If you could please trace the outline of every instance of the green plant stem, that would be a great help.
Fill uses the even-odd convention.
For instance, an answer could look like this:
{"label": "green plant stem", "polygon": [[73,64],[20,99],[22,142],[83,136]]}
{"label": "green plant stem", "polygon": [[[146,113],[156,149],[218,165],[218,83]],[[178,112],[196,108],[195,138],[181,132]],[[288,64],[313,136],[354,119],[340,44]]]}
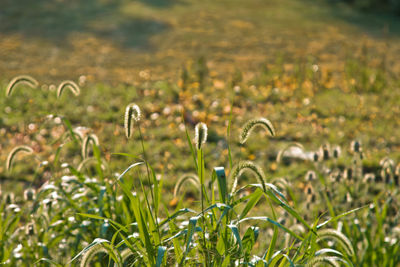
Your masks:
{"label": "green plant stem", "polygon": [[[140,126],[140,124],[138,121],[137,125],[139,132],[141,142],[143,157],[146,164],[147,178],[150,189],[150,191],[152,199],[152,203],[154,203],[155,199],[154,195],[153,190],[152,184],[150,178],[150,170],[149,170],[147,158],[144,145],[144,141]],[[150,205],[147,198],[146,193],[145,193],[147,205],[149,206],[151,217],[152,215],[152,219],[156,226],[158,234],[160,240],[161,242],[161,236],[159,227],[157,219],[154,218],[154,216],[152,212],[151,213]],[[155,208],[154,206],[155,213],[156,212],[157,212]],[[157,214],[155,214],[156,218],[157,218]]]}

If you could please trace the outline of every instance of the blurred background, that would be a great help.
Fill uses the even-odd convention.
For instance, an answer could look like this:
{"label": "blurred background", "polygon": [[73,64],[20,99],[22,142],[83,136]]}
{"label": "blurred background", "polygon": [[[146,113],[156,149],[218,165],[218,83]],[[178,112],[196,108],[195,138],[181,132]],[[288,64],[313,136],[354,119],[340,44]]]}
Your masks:
{"label": "blurred background", "polygon": [[[273,159],[277,152],[289,142],[300,142],[310,151],[317,150],[323,143],[338,144],[346,150],[353,139],[361,140],[367,149],[366,162],[374,168],[382,156],[400,156],[399,107],[400,22],[398,1],[356,0],[352,1],[298,0],[150,0],[146,1],[136,0],[2,0],[0,12],[0,79],[3,91],[14,76],[24,74],[30,75],[39,80],[40,90],[17,88],[11,97],[0,99],[0,137],[1,158],[4,163],[8,153],[15,145],[30,145],[45,159],[52,160],[51,156],[60,143],[59,138],[66,129],[53,130],[50,125],[45,132],[40,132],[45,117],[49,114],[61,115],[68,119],[73,127],[85,126],[99,136],[102,151],[114,170],[119,170],[131,160],[111,154],[115,152],[129,152],[138,156],[141,150],[135,141],[127,141],[124,135],[123,116],[126,105],[135,101],[143,111],[144,135],[158,171],[174,175],[193,169],[191,158],[178,156],[189,152],[184,131],[184,117],[189,131],[193,136],[193,126],[200,121],[207,122],[210,130],[208,150],[216,164],[227,165],[226,127],[232,110],[232,142],[236,147],[238,132],[245,121],[256,116],[268,117],[277,129],[277,137],[269,140],[264,133],[259,133],[259,140],[249,143],[247,151],[233,150],[236,155],[243,153],[249,159],[265,160]],[[73,80],[81,85],[81,96],[75,97],[68,92],[57,100],[55,90],[62,80]],[[33,170],[17,166],[13,175],[25,179]],[[62,156],[60,162],[73,162],[74,149]],[[279,171],[274,164],[265,168],[272,173]],[[2,163],[0,170],[4,179],[12,175],[5,172]],[[259,150],[260,145],[269,149]]]}
{"label": "blurred background", "polygon": [[175,0],[28,0],[2,0],[0,14],[0,72],[3,79],[8,79],[23,72],[40,77],[49,82],[59,79],[77,79],[81,74],[96,82],[133,83],[138,77],[140,70],[149,69],[153,78],[176,78],[184,64],[201,56],[206,57],[208,66],[226,78],[238,68],[249,74],[283,57],[285,63],[289,65],[305,59],[313,61],[330,70],[342,70],[345,60],[361,51],[362,47],[388,55],[386,64],[393,70],[397,69],[399,50],[398,40],[400,31],[399,12],[399,1],[357,0],[330,1],[326,0],[250,0],[246,1],[234,0],[209,1]]}

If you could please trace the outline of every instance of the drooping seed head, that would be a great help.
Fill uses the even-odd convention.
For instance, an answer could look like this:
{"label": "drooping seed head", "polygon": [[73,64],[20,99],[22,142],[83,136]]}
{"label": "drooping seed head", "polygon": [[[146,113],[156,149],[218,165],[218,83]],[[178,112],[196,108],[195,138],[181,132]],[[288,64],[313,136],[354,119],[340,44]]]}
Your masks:
{"label": "drooping seed head", "polygon": [[381,159],[379,163],[382,168],[386,168],[388,167],[393,168],[395,164],[393,160],[392,159],[388,157],[385,157]]}
{"label": "drooping seed head", "polygon": [[96,244],[88,249],[86,251],[83,255],[80,265],[82,267],[84,267],[91,266],[91,262],[94,258],[95,255],[102,253],[109,255],[109,252],[102,244],[98,243],[100,244]]}
{"label": "drooping seed head", "polygon": [[61,97],[62,94],[65,89],[69,89],[75,96],[78,96],[80,93],[80,89],[78,85],[74,82],[70,80],[66,80],[66,81],[61,82],[57,89],[57,98]]}
{"label": "drooping seed head", "polygon": [[320,155],[318,151],[317,151],[313,153],[313,162],[319,162],[320,161],[322,157]]}
{"label": "drooping seed head", "polygon": [[190,181],[197,189],[201,190],[201,187],[198,176],[194,174],[186,174],[182,176],[177,182],[174,189],[174,197],[176,197],[179,195],[182,185],[188,181]]}
{"label": "drooping seed head", "polygon": [[385,168],[381,170],[381,175],[383,180],[386,184],[390,184],[392,179],[392,176],[391,169],[388,167]]}
{"label": "drooping seed head", "polygon": [[37,80],[30,76],[26,75],[20,75],[22,76],[18,76],[12,79],[8,85],[6,91],[6,96],[9,97],[16,86],[22,84],[26,85],[32,88],[37,88],[39,84]]}
{"label": "drooping seed head", "polygon": [[288,144],[285,148],[279,151],[276,158],[276,162],[279,163],[281,162],[285,154],[285,152],[289,151],[293,152],[298,151],[304,152],[304,147],[301,143],[295,142]]}
{"label": "drooping seed head", "polygon": [[316,233],[318,237],[316,241],[318,243],[323,240],[333,240],[335,241],[343,248],[346,253],[350,256],[354,255],[354,250],[350,240],[341,232],[337,230],[333,229],[323,229],[325,230],[320,230]]}
{"label": "drooping seed head", "polygon": [[133,126],[134,122],[139,122],[141,118],[141,112],[139,106],[134,103],[130,103],[126,108],[124,120],[124,125],[126,137],[129,139],[132,135],[133,130]]}
{"label": "drooping seed head", "polygon": [[243,145],[247,140],[252,132],[256,127],[261,127],[268,131],[273,137],[275,134],[275,130],[272,124],[268,119],[264,118],[260,118],[256,119],[253,119],[248,121],[242,128],[242,129],[239,142]]}
{"label": "drooping seed head", "polygon": [[346,168],[344,171],[344,175],[343,175],[346,180],[351,181],[353,178],[353,170],[350,168]]}
{"label": "drooping seed head", "polygon": [[30,223],[26,225],[26,227],[25,232],[26,230],[26,235],[32,236],[35,235],[35,225],[32,223]]}
{"label": "drooping seed head", "polygon": [[398,163],[395,169],[394,174],[399,176],[400,174],[400,163]]}
{"label": "drooping seed head", "polygon": [[25,153],[29,154],[33,153],[33,149],[31,147],[27,146],[17,146],[10,152],[7,158],[6,164],[6,168],[9,172],[10,171],[13,161],[16,155],[21,152],[25,152]]}
{"label": "drooping seed head", "polygon": [[322,160],[329,160],[330,158],[330,148],[328,144],[325,144],[320,147],[320,153],[322,156]]}
{"label": "drooping seed head", "polygon": [[206,124],[201,122],[199,123],[197,123],[195,127],[195,144],[197,149],[200,150],[202,145],[206,143],[207,139],[208,129]]}
{"label": "drooping seed head", "polygon": [[356,153],[361,153],[362,151],[361,142],[358,140],[353,140],[351,143],[350,148],[351,152]]}
{"label": "drooping seed head", "polygon": [[364,175],[363,181],[366,183],[370,183],[374,181],[375,181],[375,174],[371,173],[368,173]]}
{"label": "drooping seed head", "polygon": [[337,145],[337,147],[336,145],[333,149],[333,153],[331,154],[333,154],[333,158],[338,159],[340,157],[341,153],[341,147]]}
{"label": "drooping seed head", "polygon": [[232,195],[235,191],[237,186],[239,176],[246,170],[250,170],[255,174],[262,186],[264,191],[266,191],[265,182],[265,175],[261,167],[250,161],[243,161],[245,162],[241,162],[237,165],[234,168],[231,172],[229,176],[231,181],[232,179],[233,181],[231,192]]}
{"label": "drooping seed head", "polygon": [[90,144],[92,144],[92,146],[99,146],[99,142],[98,137],[94,134],[88,134],[85,138],[82,143],[82,156],[85,160],[88,157],[89,153]]}
{"label": "drooping seed head", "polygon": [[35,200],[35,190],[33,188],[29,188],[25,190],[24,193],[24,197],[25,201],[31,201]]}
{"label": "drooping seed head", "polygon": [[305,179],[308,183],[309,182],[316,180],[316,176],[317,177],[315,172],[311,170],[310,170],[306,173],[305,178]]}
{"label": "drooping seed head", "polygon": [[353,200],[353,199],[350,193],[348,191],[345,196],[345,199],[347,203],[351,203]]}
{"label": "drooping seed head", "polygon": [[5,201],[6,205],[9,205],[14,203],[14,199],[15,199],[14,193],[11,192],[11,193],[6,194],[5,197]]}
{"label": "drooping seed head", "polygon": [[307,194],[306,198],[306,202],[312,204],[310,203],[315,203],[316,199],[316,194],[313,192],[309,194]]}
{"label": "drooping seed head", "polygon": [[304,191],[306,195],[310,195],[314,193],[314,192],[313,188],[311,184],[307,184],[305,188],[304,187]]}

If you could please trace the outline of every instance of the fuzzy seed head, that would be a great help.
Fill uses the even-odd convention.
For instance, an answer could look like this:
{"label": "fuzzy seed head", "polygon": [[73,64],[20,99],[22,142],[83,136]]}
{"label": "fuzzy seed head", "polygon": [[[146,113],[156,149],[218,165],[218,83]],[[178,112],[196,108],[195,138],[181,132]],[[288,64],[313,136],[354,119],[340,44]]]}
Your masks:
{"label": "fuzzy seed head", "polygon": [[62,94],[65,89],[69,89],[75,96],[78,96],[80,93],[80,89],[78,85],[74,82],[70,80],[68,80],[60,83],[57,90],[57,98],[60,98]]}
{"label": "fuzzy seed head", "polygon": [[308,194],[306,198],[306,202],[309,203],[315,203],[316,199],[316,197],[315,193],[311,192],[313,193]]}
{"label": "fuzzy seed head", "polygon": [[341,148],[340,146],[336,146],[333,148],[333,152],[332,154],[333,158],[338,159],[340,157],[341,153]]}
{"label": "fuzzy seed head", "polygon": [[25,228],[26,234],[27,235],[31,236],[35,235],[35,227],[33,223],[30,223],[26,225],[26,230]]}
{"label": "fuzzy seed head", "polygon": [[318,152],[314,152],[313,157],[313,162],[317,162],[320,161],[321,158],[319,153]]}
{"label": "fuzzy seed head", "polygon": [[37,80],[30,76],[26,75],[20,75],[22,76],[18,76],[11,80],[7,87],[6,91],[6,95],[8,98],[11,94],[14,88],[20,84],[23,84],[28,86],[32,88],[37,88],[39,84]]}
{"label": "fuzzy seed head", "polygon": [[106,248],[102,245],[101,244],[97,244],[93,246],[84,253],[83,256],[80,266],[83,267],[89,266],[92,264],[90,264],[93,259],[95,255],[102,253],[106,254],[108,255],[109,253]]}
{"label": "fuzzy seed head", "polygon": [[346,252],[349,256],[355,255],[354,254],[354,250],[352,245],[349,239],[341,232],[337,230],[333,229],[325,229],[323,230],[319,230],[317,233],[318,237],[316,242],[318,243],[322,240],[332,240],[337,242]]}
{"label": "fuzzy seed head", "polygon": [[328,144],[325,144],[320,147],[320,153],[322,156],[322,160],[329,160],[330,158],[330,148]]}
{"label": "fuzzy seed head", "polygon": [[195,144],[197,149],[200,150],[202,145],[206,143],[207,139],[208,129],[206,124],[201,122],[195,125]]}
{"label": "fuzzy seed head", "polygon": [[31,147],[25,146],[17,146],[10,152],[7,158],[6,164],[6,168],[9,172],[10,171],[13,161],[16,155],[22,152],[29,154],[33,153],[33,149]]}
{"label": "fuzzy seed head", "polygon": [[398,176],[400,176],[400,163],[398,163],[395,169],[394,174]]}
{"label": "fuzzy seed head", "polygon": [[392,174],[391,176],[391,171],[389,167],[385,168],[381,170],[381,175],[383,180],[386,184],[390,184],[392,179],[391,178]]}
{"label": "fuzzy seed head", "polygon": [[81,148],[82,156],[85,160],[89,155],[89,152],[90,144],[92,144],[92,146],[99,146],[99,141],[98,137],[94,134],[90,134],[86,136],[82,143],[82,148]]}
{"label": "fuzzy seed head", "polygon": [[24,197],[25,201],[31,201],[35,200],[35,190],[33,188],[29,188],[28,190],[27,188],[24,192]]}
{"label": "fuzzy seed head", "polygon": [[310,182],[316,180],[316,174],[315,172],[310,170],[310,171],[307,172],[305,176],[305,180],[308,182]]}
{"label": "fuzzy seed head", "polygon": [[273,137],[275,134],[275,130],[272,124],[268,119],[264,118],[260,118],[256,119],[253,119],[248,121],[242,128],[242,130],[240,136],[240,140],[239,140],[242,145],[246,142],[253,130],[257,127],[261,127],[268,131]]}
{"label": "fuzzy seed head", "polygon": [[370,183],[374,181],[375,181],[375,174],[371,173],[368,173],[364,175],[363,181],[366,183]]}
{"label": "fuzzy seed head", "polygon": [[395,164],[395,162],[391,159],[388,157],[383,157],[385,158],[381,159],[379,163],[382,168],[386,168],[388,167],[393,168]]}
{"label": "fuzzy seed head", "polygon": [[261,167],[250,161],[243,161],[245,162],[240,162],[231,172],[229,176],[230,176],[230,180],[233,180],[232,189],[231,188],[231,193],[232,195],[235,191],[238,183],[238,179],[241,174],[246,170],[249,170],[253,172],[256,176],[263,188],[264,192],[266,191],[265,182],[265,175]]}
{"label": "fuzzy seed head", "polygon": [[345,168],[344,174],[344,178],[349,181],[351,181],[353,178],[353,170],[351,168],[347,168],[346,170]]}
{"label": "fuzzy seed head", "polygon": [[126,137],[129,139],[132,135],[133,130],[133,126],[134,122],[139,122],[141,118],[141,112],[139,106],[134,103],[130,103],[126,108],[124,120],[124,125]]}
{"label": "fuzzy seed head", "polygon": [[15,197],[13,193],[9,193],[5,195],[5,201],[6,205],[9,205],[14,203],[14,201]]}
{"label": "fuzzy seed head", "polygon": [[311,184],[308,184],[304,189],[304,190],[307,196],[308,195],[312,195],[314,192],[313,188],[312,188]]}
{"label": "fuzzy seed head", "polygon": [[361,153],[362,151],[361,142],[358,140],[353,140],[351,143],[350,148],[351,152],[356,153]]}

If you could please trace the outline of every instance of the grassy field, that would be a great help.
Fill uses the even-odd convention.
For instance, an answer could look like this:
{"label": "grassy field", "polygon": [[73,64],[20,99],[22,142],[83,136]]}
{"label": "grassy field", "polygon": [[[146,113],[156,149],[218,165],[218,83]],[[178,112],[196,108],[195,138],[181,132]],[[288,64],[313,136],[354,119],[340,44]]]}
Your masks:
{"label": "grassy field", "polygon": [[[164,266],[177,262],[189,266],[214,262],[219,266],[233,266],[235,261],[263,266],[257,255],[274,266],[287,266],[291,263],[315,266],[314,259],[324,253],[337,263],[343,260],[357,266],[399,266],[399,202],[400,112],[399,43],[400,19],[383,14],[362,14],[344,5],[317,1],[280,0],[276,1],[98,1],[16,1],[6,0],[0,12],[0,159],[1,198],[0,261],[8,265],[23,264],[22,259],[38,260],[43,257],[65,265],[76,255],[87,254],[86,245],[106,249],[115,264],[128,257],[136,264]],[[239,139],[246,121],[260,117],[268,117],[277,132],[272,138],[267,131],[255,130],[244,146]],[[331,157],[318,161],[284,158],[276,161],[280,151],[293,144],[301,147],[302,155],[309,157],[318,152],[321,159],[327,146]],[[124,117],[126,106],[133,102],[139,106],[142,114],[140,123],[135,123],[131,139],[125,138]],[[40,83],[36,88],[19,84],[7,98],[6,89],[13,76],[29,74]],[[208,127],[208,139],[202,150],[191,149],[195,134],[195,125],[203,121]],[[67,90],[57,98],[57,88],[63,80],[73,80],[81,87],[79,97]],[[173,192],[180,178],[189,173],[194,185],[184,187],[181,195],[174,196]],[[258,181],[259,186],[243,189],[223,198],[235,179],[239,179],[239,187]],[[130,165],[144,160],[149,163],[126,175],[131,179],[114,180]],[[31,155],[17,154],[10,169],[6,168],[11,150],[22,144]],[[221,177],[213,174],[214,167],[223,166],[229,178],[226,186],[220,186]],[[86,156],[85,137],[95,134],[99,141]],[[314,234],[326,228],[343,233],[345,238],[324,231],[318,240]],[[23,199],[23,190],[35,190],[33,200]],[[330,219],[358,207],[362,209],[338,219]],[[355,139],[362,143],[362,152],[349,145]],[[341,146],[341,157],[332,157],[333,147]],[[235,167],[253,170],[253,175],[244,175]],[[268,216],[254,224],[249,223],[254,216]],[[211,238],[196,233],[196,225],[204,230]],[[248,160],[262,167],[247,166],[239,163]],[[71,130],[81,133],[82,138],[71,138]],[[208,217],[201,212],[207,206],[212,214]],[[315,179],[307,179],[310,170],[315,171]],[[263,186],[262,179],[278,188]],[[324,235],[337,241],[321,241]],[[188,211],[182,208],[196,209],[196,216]],[[207,184],[215,179],[213,187]]]}

